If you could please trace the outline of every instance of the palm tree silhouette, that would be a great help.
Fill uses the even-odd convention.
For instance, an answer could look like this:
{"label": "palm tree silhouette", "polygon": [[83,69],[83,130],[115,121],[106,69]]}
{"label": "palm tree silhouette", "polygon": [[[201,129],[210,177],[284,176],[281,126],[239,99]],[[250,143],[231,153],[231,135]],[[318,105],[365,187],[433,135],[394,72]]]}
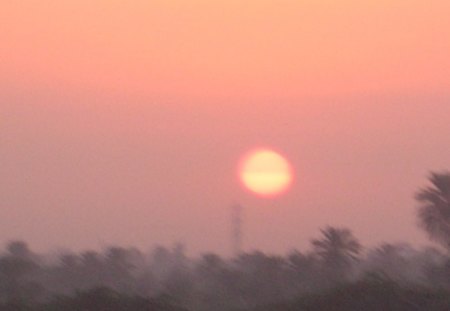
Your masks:
{"label": "palm tree silhouette", "polygon": [[318,239],[313,239],[311,242],[314,250],[314,254],[329,268],[336,270],[340,270],[345,269],[350,266],[352,262],[356,261],[360,252],[363,249],[361,245],[349,229],[343,228],[337,228],[329,226],[322,230],[321,228],[322,238]]}
{"label": "palm tree silhouette", "polygon": [[434,240],[449,250],[450,250],[450,172],[446,172],[440,173],[432,172],[429,178],[431,185],[420,190],[416,195],[416,199],[419,203],[418,211],[419,225],[422,228],[426,231],[431,240]]}

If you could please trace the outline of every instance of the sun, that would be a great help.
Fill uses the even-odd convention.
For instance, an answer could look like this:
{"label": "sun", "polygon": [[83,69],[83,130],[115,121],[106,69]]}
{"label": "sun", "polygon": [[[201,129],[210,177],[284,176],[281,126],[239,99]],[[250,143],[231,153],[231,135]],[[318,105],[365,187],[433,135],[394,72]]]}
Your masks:
{"label": "sun", "polygon": [[258,149],[250,152],[244,156],[240,164],[239,171],[239,175],[240,179],[246,188],[259,195],[266,196],[272,196],[280,194],[286,191],[293,181],[293,171],[290,164],[283,156],[276,152],[269,149]]}

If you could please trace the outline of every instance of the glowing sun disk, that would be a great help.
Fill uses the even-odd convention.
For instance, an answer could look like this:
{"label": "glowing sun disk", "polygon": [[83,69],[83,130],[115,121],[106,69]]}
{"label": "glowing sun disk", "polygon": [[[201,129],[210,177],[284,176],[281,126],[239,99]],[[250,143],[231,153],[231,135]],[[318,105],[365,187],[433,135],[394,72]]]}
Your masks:
{"label": "glowing sun disk", "polygon": [[243,158],[239,172],[241,180],[245,186],[247,188],[253,192],[262,195],[276,195],[286,190],[292,182],[293,176],[291,167],[286,159],[279,154],[273,151],[264,149],[251,152]]}

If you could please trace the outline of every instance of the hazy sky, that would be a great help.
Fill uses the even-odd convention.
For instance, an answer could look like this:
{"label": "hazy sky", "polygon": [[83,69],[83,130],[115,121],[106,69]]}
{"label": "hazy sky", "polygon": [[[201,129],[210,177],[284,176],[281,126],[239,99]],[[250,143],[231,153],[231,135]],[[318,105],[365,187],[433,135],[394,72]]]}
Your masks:
{"label": "hazy sky", "polygon": [[[106,0],[74,1],[29,0],[0,2],[0,242],[18,238],[41,250],[62,246],[81,249],[112,244],[133,245],[146,249],[157,243],[185,242],[190,253],[211,250],[227,254],[230,249],[230,205],[236,201],[244,205],[244,248],[283,253],[293,248],[307,249],[309,239],[319,234],[319,228],[329,225],[349,226],[365,245],[375,245],[383,241],[425,243],[425,235],[417,229],[413,193],[426,183],[428,171],[450,169],[450,1],[380,0],[205,1],[153,0],[130,1]],[[241,188],[236,171],[241,155],[258,146],[274,147],[288,157],[295,170],[295,182],[289,193],[271,200],[256,197]]]}

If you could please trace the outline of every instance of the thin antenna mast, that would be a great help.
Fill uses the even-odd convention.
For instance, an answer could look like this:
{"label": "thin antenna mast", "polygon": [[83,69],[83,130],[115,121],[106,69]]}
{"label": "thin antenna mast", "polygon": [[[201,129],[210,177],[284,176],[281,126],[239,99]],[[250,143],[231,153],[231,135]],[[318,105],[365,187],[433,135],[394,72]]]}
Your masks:
{"label": "thin antenna mast", "polygon": [[242,250],[242,213],[243,207],[239,204],[234,204],[231,209],[231,238],[233,255],[237,257],[241,254]]}

